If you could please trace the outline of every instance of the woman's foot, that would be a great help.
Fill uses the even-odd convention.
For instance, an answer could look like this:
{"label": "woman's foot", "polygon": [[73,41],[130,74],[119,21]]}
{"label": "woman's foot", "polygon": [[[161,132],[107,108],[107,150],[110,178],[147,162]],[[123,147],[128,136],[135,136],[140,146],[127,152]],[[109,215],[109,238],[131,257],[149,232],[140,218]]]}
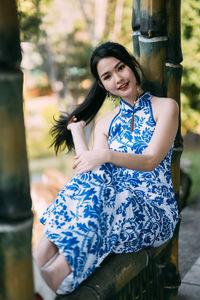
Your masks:
{"label": "woman's foot", "polygon": [[60,254],[52,261],[52,263],[48,265],[46,265],[40,269],[41,274],[43,278],[49,287],[55,292],[57,291],[62,282],[71,272],[71,268],[69,264],[64,255]]}
{"label": "woman's foot", "polygon": [[36,261],[35,261],[33,257],[33,267],[34,283],[34,287],[36,295],[36,299],[39,300],[55,300],[56,296],[55,292],[49,287],[43,278],[40,272],[40,270],[38,266]]}

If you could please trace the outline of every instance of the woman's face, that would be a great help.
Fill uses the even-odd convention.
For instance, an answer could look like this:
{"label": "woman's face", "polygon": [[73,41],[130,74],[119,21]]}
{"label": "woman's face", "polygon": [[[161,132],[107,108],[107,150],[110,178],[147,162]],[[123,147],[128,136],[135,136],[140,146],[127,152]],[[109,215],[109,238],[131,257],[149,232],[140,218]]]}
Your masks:
{"label": "woman's face", "polygon": [[126,65],[115,57],[107,57],[100,60],[97,66],[97,69],[100,80],[106,90],[112,94],[120,97],[125,101],[131,104],[133,104],[136,96],[136,79],[134,74],[132,70]]}

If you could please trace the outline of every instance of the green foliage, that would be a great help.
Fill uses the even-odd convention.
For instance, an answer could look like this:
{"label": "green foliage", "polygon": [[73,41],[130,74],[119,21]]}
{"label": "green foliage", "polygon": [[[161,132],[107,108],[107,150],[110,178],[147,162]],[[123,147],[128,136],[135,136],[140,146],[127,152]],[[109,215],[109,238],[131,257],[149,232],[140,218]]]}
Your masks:
{"label": "green foliage", "polygon": [[200,187],[199,183],[200,173],[200,153],[196,151],[197,152],[191,151],[184,151],[182,155],[181,159],[186,159],[190,161],[190,165],[187,171],[191,179],[192,183],[192,185],[188,201],[188,204],[197,199],[198,196],[199,198],[200,192]]}
{"label": "green foliage", "polygon": [[[131,48],[132,44],[132,30],[131,26],[132,20],[132,0],[124,0],[123,8],[123,12],[121,26],[121,31],[118,37],[117,38],[116,42],[122,43],[123,45]],[[117,1],[115,0],[108,0],[107,13],[106,26],[103,40],[110,40],[112,33],[114,29],[115,16],[115,12]]]}
{"label": "green foliage", "polygon": [[[87,91],[91,81],[91,75],[89,69],[89,59],[92,49],[94,43],[91,39],[95,32],[91,33],[95,26],[95,14],[90,14],[86,19],[80,9],[80,5],[76,6],[72,15],[69,1],[43,0],[36,0],[32,1],[26,0],[20,0],[18,5],[21,22],[21,29],[23,40],[33,42],[32,50],[40,55],[41,59],[39,59],[31,71],[32,73],[36,71],[41,74],[45,72],[49,80],[49,84],[59,99],[67,99],[68,104],[73,101],[74,105],[82,100]],[[117,40],[127,46],[132,50],[131,27],[132,0],[124,0],[122,11],[123,13],[121,27]],[[116,1],[108,0],[105,31],[102,38],[104,41],[110,39],[112,33],[114,28],[116,5]],[[85,12],[94,11],[94,2],[90,0],[86,1],[81,1],[84,8]],[[63,21],[63,24],[61,29],[57,16],[58,12]],[[67,22],[67,15],[72,25],[65,28],[65,22]],[[74,5],[80,3],[77,0]],[[59,5],[60,11],[55,5]],[[90,24],[90,30],[88,26],[88,21]],[[82,18],[79,17],[81,12]]]}
{"label": "green foliage", "polygon": [[132,43],[132,9],[133,1],[131,0],[124,0],[124,8],[122,22],[122,29],[120,43],[121,43],[126,46],[130,49],[132,49],[133,48]]}
{"label": "green foliage", "polygon": [[108,40],[110,35],[111,34],[113,30],[114,18],[114,13],[116,5],[116,0],[108,0],[107,13],[107,17],[106,28],[104,34],[104,40]]}
{"label": "green foliage", "polygon": [[[32,52],[40,56],[40,59],[34,61],[31,71],[32,74],[42,74],[46,73],[51,88],[60,100],[60,102],[66,102],[62,100],[70,98],[69,103],[74,102],[75,106],[85,93],[90,83],[85,84],[84,80],[90,78],[89,65],[88,57],[90,56],[92,49],[91,43],[86,33],[83,20],[74,22],[74,26],[69,26],[65,28],[65,24],[60,28],[59,20],[54,13],[57,2],[64,11],[59,11],[60,17],[65,15],[64,9],[66,9],[66,16],[69,16],[69,20],[73,19],[73,14],[70,15],[71,11],[69,1],[63,2],[48,0],[36,0],[34,1],[20,0],[18,5],[21,24],[22,40],[32,42]],[[68,21],[66,17],[64,17],[64,22]]]}
{"label": "green foliage", "polygon": [[17,3],[18,13],[20,24],[21,36],[21,40],[24,41],[31,41],[35,40],[39,37],[40,31],[40,26],[42,23],[42,18],[44,17],[44,13],[42,11],[42,7],[50,5],[53,0],[18,0]]}
{"label": "green foliage", "polygon": [[200,115],[198,111],[193,109],[192,108],[190,104],[189,98],[184,94],[182,92],[181,97],[181,102],[182,110],[181,114],[182,130],[182,135],[184,135],[189,131],[194,131],[197,127],[198,129],[199,123]]}
{"label": "green foliage", "polygon": [[187,0],[182,2],[182,40],[183,62],[182,92],[184,96],[182,99],[182,129],[184,134],[187,130],[196,131],[199,124],[200,114],[200,79],[200,39],[199,35],[200,23],[200,2],[197,0]]}
{"label": "green foliage", "polygon": [[27,0],[19,0],[17,1],[18,7],[18,12],[20,24],[21,34],[21,39],[22,41],[26,41],[32,39],[39,34],[39,26],[41,23],[41,16],[39,12],[39,8],[40,0],[31,1]]}
{"label": "green foliage", "polygon": [[[53,50],[55,54],[54,54],[56,69],[57,76],[57,80],[62,81],[66,87],[66,83],[69,89],[73,96],[75,103],[77,103],[79,98],[85,94],[85,90],[84,85],[80,85],[84,80],[91,77],[89,66],[89,62],[88,57],[90,57],[92,51],[92,47],[90,43],[86,41],[81,40],[76,37],[78,30],[76,29],[73,31],[66,35],[64,40],[62,44],[55,46]],[[63,59],[59,59],[60,53],[56,51],[56,47],[62,51],[62,55]],[[64,98],[64,93],[62,95]]]}
{"label": "green foliage", "polygon": [[[52,147],[50,147],[50,146],[52,142],[52,138],[50,134],[50,130],[52,126],[52,122],[53,116],[58,118],[58,110],[57,105],[53,104],[49,104],[49,105],[37,110],[35,112],[25,109],[26,118],[31,118],[31,114],[35,114],[39,120],[37,125],[36,127],[36,123],[33,129],[27,132],[27,147],[28,155],[29,159],[32,159],[44,157],[49,157],[54,155],[54,151]],[[35,100],[31,100],[29,101],[33,101]]]}

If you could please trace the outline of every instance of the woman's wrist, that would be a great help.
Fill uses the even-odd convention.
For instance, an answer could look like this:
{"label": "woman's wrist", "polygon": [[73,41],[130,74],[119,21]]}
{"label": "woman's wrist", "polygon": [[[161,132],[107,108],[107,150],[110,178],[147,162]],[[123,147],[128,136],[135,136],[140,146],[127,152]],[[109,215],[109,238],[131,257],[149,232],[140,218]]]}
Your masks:
{"label": "woman's wrist", "polygon": [[80,124],[76,124],[78,125],[71,125],[71,129],[70,127],[71,132],[74,132],[72,133],[77,132],[78,132],[82,131],[83,133],[84,129],[84,128],[85,127]]}
{"label": "woman's wrist", "polygon": [[110,149],[106,149],[105,152],[105,161],[106,163],[110,163],[111,162],[111,158],[112,152]]}
{"label": "woman's wrist", "polygon": [[[84,131],[83,130],[86,125],[86,122],[82,120],[83,121],[77,121],[79,122],[74,121],[70,121],[68,125],[67,124],[67,129],[74,132],[76,131],[80,131],[80,130]],[[76,118],[72,118],[72,120],[76,120]]]}

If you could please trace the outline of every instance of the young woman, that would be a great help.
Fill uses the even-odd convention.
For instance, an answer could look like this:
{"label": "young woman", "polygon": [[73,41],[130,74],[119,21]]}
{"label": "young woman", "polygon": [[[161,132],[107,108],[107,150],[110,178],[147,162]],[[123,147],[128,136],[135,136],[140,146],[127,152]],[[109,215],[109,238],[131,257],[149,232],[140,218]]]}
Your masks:
{"label": "young woman", "polygon": [[[62,189],[57,198],[48,208],[41,218],[44,228],[45,237],[41,241],[34,254],[37,265],[33,263],[39,277],[38,264],[43,279],[52,290],[58,294],[66,294],[71,292],[96,269],[109,253],[121,253],[134,252],[146,247],[157,247],[164,243],[172,237],[178,218],[177,204],[175,200],[171,177],[170,168],[173,145],[178,126],[178,106],[173,99],[156,97],[147,92],[143,92],[140,87],[139,66],[135,59],[127,51],[122,45],[108,41],[95,49],[91,58],[91,71],[96,79],[85,101],[70,115],[61,116],[53,129],[55,151],[66,146],[70,149],[74,146],[76,153],[73,167],[75,171],[75,175],[67,185]],[[107,93],[119,96],[121,100],[118,107],[98,121],[94,130],[94,143],[93,150],[89,149],[84,137],[84,126],[93,119],[106,97]],[[37,289],[37,279],[35,284]]]}

